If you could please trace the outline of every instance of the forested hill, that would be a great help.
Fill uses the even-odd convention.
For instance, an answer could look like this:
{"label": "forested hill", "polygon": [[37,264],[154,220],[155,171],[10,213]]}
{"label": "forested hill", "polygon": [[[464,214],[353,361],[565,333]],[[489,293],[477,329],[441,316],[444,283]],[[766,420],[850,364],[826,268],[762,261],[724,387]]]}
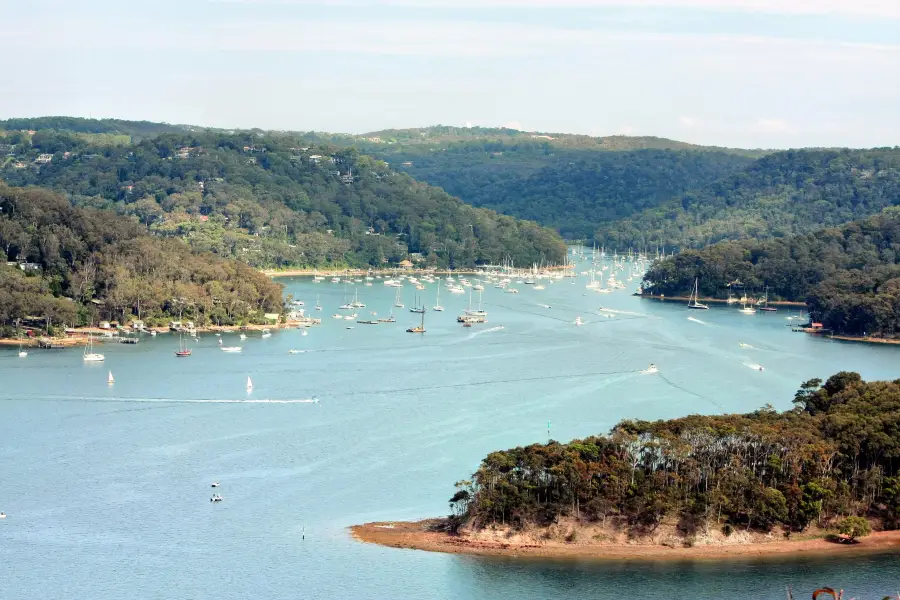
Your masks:
{"label": "forested hill", "polygon": [[0,120],[0,131],[31,131],[60,130],[78,134],[105,134],[126,136],[136,139],[155,136],[163,133],[182,132],[193,129],[189,126],[145,121],[133,121],[117,119],[94,119],[58,116],[31,118],[16,118],[4,120]]}
{"label": "forested hill", "polygon": [[696,151],[693,146],[654,138],[595,138],[576,136],[561,140],[536,139],[522,135],[429,145],[412,143],[382,144],[358,142],[365,150],[418,179],[436,185],[468,202],[553,227],[568,239],[592,240],[596,228],[605,223],[613,223],[648,208],[653,208],[691,189],[703,186],[748,166],[753,159],[737,154],[718,151]]}
{"label": "forested hill", "polygon": [[421,264],[461,267],[512,259],[516,265],[562,262],[566,248],[557,234],[540,226],[469,206],[438,189],[391,170],[386,164],[349,148],[307,142],[288,134],[201,132],[167,133],[130,144],[100,144],[70,131],[41,130],[32,135],[17,132],[10,155],[0,160],[0,177],[15,185],[42,185],[70,194],[76,204],[109,209],[134,217],[157,235],[184,238],[195,248],[237,258],[256,266],[392,265],[409,257]]}
{"label": "forested hill", "polygon": [[652,248],[658,246],[701,247],[727,239],[781,237],[804,233],[870,216],[889,206],[900,204],[900,147],[865,150],[799,150],[779,152],[761,158],[745,169],[625,219],[605,224],[597,229],[596,238],[610,247],[629,247]]}
{"label": "forested hill", "polygon": [[693,416],[667,421],[623,421],[608,435],[561,443],[538,444],[488,454],[470,481],[459,482],[451,503],[454,513],[450,521],[479,529],[502,524],[517,529],[550,525],[565,517],[585,523],[598,523],[639,535],[655,529],[663,520],[674,522],[687,543],[714,530],[727,534],[744,529],[785,532],[800,531],[813,524],[832,528],[848,515],[870,518],[887,529],[900,528],[900,381],[864,382],[857,373],[841,372],[828,379],[807,381],[795,397],[796,409],[779,413],[769,406],[745,415]]}
{"label": "forested hill", "polygon": [[570,149],[616,151],[651,149],[718,151],[753,157],[764,156],[768,151],[730,148],[697,145],[670,139],[651,136],[635,136],[617,135],[600,137],[578,134],[530,132],[507,128],[471,127],[462,127],[437,125],[423,128],[391,129],[367,133],[360,136],[352,136],[355,144],[369,151],[376,145],[389,148],[386,152],[396,151],[400,153],[409,151],[411,147],[418,147],[419,153],[438,151],[459,142],[490,143],[494,142],[507,143],[538,142],[559,149]]}
{"label": "forested hill", "polygon": [[900,332],[900,207],[891,207],[881,214],[837,228],[827,229],[810,234],[784,238],[722,242],[699,250],[687,250],[654,264],[644,277],[645,293],[672,295],[689,295],[697,277],[701,295],[724,297],[730,292],[738,296],[746,293],[752,297],[761,296],[768,287],[770,297],[807,302],[811,315],[832,331],[843,334],[894,337]]}
{"label": "forested hill", "polygon": [[243,263],[193,251],[183,241],[151,237],[135,222],[107,211],[73,207],[61,195],[38,188],[12,188],[0,183],[0,293],[0,338],[9,333],[17,321],[51,330],[57,326],[96,323],[99,318],[128,322],[132,317],[144,319],[148,325],[163,324],[170,318],[192,320],[199,324],[231,324],[263,321],[264,313],[282,313],[282,287]]}

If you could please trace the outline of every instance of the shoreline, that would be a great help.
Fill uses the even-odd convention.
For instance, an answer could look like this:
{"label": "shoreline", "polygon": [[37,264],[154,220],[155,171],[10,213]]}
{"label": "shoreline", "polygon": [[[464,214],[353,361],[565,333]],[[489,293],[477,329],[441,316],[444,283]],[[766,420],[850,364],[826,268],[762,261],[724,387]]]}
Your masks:
{"label": "shoreline", "polygon": [[[105,329],[94,327],[66,329],[66,335],[62,337],[50,337],[0,338],[0,346],[21,346],[29,348],[40,348],[40,341],[49,342],[56,346],[67,347],[75,347],[87,345],[89,336],[93,336],[93,344],[101,344],[110,342],[118,343],[119,339],[141,339],[141,334],[135,330],[127,329],[128,334],[122,335],[127,330]],[[255,331],[299,328],[313,326],[299,321],[286,321],[288,322],[265,325],[240,325],[218,326],[214,325],[198,327],[194,330],[198,333],[235,333],[243,331]],[[154,330],[158,334],[178,334],[179,332],[171,330],[167,327],[149,327],[144,329],[143,333],[144,337]],[[107,334],[115,331],[118,335],[107,336]]]}
{"label": "shoreline", "polygon": [[[686,303],[691,301],[691,297],[675,296],[653,296],[642,294],[634,294],[643,299],[662,301],[673,301],[681,303]],[[777,301],[771,300],[767,303],[774,306],[793,307],[806,307],[806,303],[793,301]],[[718,304],[728,304],[727,299],[701,297],[697,301],[701,303]]]}
{"label": "shoreline", "polygon": [[[348,268],[321,270],[310,268],[295,268],[291,269],[261,269],[261,273],[271,278],[315,276],[327,277],[360,276],[402,276],[411,275],[415,276],[436,275],[469,275],[474,276],[487,274],[487,270],[470,268],[449,270],[445,269],[400,268],[380,269],[358,269]],[[560,266],[543,267],[543,271],[554,271],[565,270],[570,267]]]}
{"label": "shoreline", "polygon": [[575,543],[555,542],[523,543],[473,539],[466,536],[430,530],[444,519],[428,519],[414,522],[374,522],[349,527],[351,536],[358,541],[387,547],[457,554],[519,558],[543,558],[609,560],[708,560],[751,558],[779,558],[816,555],[841,556],[880,553],[900,552],[900,531],[874,532],[856,544],[842,544],[828,541],[822,538],[790,540],[777,539],[773,541],[679,547],[663,545],[630,543]]}

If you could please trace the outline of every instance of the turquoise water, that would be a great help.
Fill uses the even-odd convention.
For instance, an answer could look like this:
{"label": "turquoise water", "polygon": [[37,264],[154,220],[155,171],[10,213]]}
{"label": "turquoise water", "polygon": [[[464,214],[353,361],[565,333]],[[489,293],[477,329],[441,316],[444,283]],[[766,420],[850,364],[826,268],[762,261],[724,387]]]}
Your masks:
{"label": "turquoise water", "polygon": [[[603,295],[588,291],[581,279],[550,284],[542,292],[520,284],[517,296],[489,287],[483,296],[490,323],[464,330],[454,322],[468,297],[441,293],[445,313],[427,313],[425,336],[404,333],[420,316],[396,309],[397,324],[370,326],[331,319],[344,298],[344,286],[286,278],[286,290],[312,307],[320,295],[323,324],[303,336],[296,330],[274,332],[272,338],[224,336],[226,345],[244,345],[241,355],[219,352],[213,335],[205,335],[188,359],[175,359],[177,339],[163,334],[134,346],[106,345],[106,364],[84,365],[79,350],[33,352],[20,360],[13,349],[0,350],[0,509],[10,516],[0,523],[0,598],[280,598],[673,598],[783,598],[788,583],[803,597],[822,584],[848,589],[848,597],[879,598],[900,588],[900,558],[893,556],[830,560],[649,564],[490,559],[389,549],[353,542],[345,531],[348,525],[376,520],[411,519],[446,514],[454,482],[469,475],[490,450],[546,440],[549,420],[553,439],[564,440],[606,431],[621,418],[668,418],[695,412],[749,411],[768,403],[784,410],[801,381],[847,368],[869,379],[900,377],[900,348],[839,343],[790,332],[785,312],[747,316],[720,307],[690,315],[683,305],[643,301],[624,291]],[[371,287],[360,286],[360,318],[388,314],[396,291],[377,282]],[[220,481],[223,503],[209,503],[211,481]],[[320,403],[270,403],[263,400],[306,400],[316,396]],[[653,376],[639,373],[652,361],[661,371]],[[426,306],[434,305],[434,285],[423,293]],[[244,392],[247,375],[256,384],[250,397]],[[615,312],[612,318],[596,314],[601,305]],[[414,292],[407,284],[404,301],[411,305]],[[114,372],[116,384],[106,385],[107,370]]]}

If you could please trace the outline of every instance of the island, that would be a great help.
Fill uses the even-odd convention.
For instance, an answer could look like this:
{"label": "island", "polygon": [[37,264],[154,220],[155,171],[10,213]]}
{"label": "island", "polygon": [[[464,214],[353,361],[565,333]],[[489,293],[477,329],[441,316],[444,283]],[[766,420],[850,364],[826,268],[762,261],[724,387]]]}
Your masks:
{"label": "island", "polygon": [[840,372],[825,380],[807,380],[794,397],[795,408],[780,413],[768,405],[750,414],[687,417],[664,421],[622,421],[608,434],[562,444],[554,441],[490,453],[469,480],[457,481],[447,517],[414,522],[381,522],[352,526],[351,533],[358,540],[392,547],[480,555],[625,559],[712,558],[900,551],[900,380],[865,382],[858,373]]}

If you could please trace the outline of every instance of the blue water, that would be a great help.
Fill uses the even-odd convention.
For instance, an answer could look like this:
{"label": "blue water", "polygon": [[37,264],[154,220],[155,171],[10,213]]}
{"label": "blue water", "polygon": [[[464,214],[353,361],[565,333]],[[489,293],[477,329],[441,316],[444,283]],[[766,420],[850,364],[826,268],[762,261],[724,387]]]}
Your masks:
{"label": "blue water", "polygon": [[[517,296],[488,287],[483,296],[490,323],[465,330],[454,322],[468,297],[441,293],[445,313],[427,313],[425,336],[404,333],[420,316],[396,308],[397,324],[368,326],[330,318],[344,300],[345,286],[286,278],[286,290],[312,307],[320,295],[323,323],[304,337],[296,330],[274,332],[272,338],[224,336],[226,345],[244,345],[243,354],[219,352],[214,335],[204,335],[189,359],[175,359],[177,339],[165,334],[133,346],[105,345],[106,363],[85,366],[78,350],[33,352],[20,360],[13,349],[0,350],[0,509],[10,516],[0,523],[0,599],[89,598],[99,600],[129,598],[527,598],[784,598],[785,585],[792,584],[800,599],[821,585],[846,588],[849,597],[879,598],[900,588],[900,557],[886,556],[835,560],[692,562],[679,563],[526,561],[446,555],[384,548],[353,542],[345,527],[374,520],[411,519],[446,514],[454,482],[468,476],[490,450],[546,440],[548,420],[554,440],[605,432],[620,418],[667,418],[698,412],[749,411],[768,403],[784,410],[801,381],[853,369],[868,379],[900,377],[900,349],[835,342],[790,332],[785,312],[747,316],[722,307],[689,315],[682,305],[641,300],[624,291],[603,295],[586,290],[581,279],[550,284],[542,292],[520,284]],[[360,286],[360,318],[388,314],[396,292],[377,281],[373,287]],[[220,481],[223,503],[210,504],[211,481]],[[304,400],[316,396],[320,403],[267,403],[260,400]],[[661,371],[654,376],[639,373],[652,361]],[[430,284],[423,301],[434,305],[434,286]],[[611,318],[597,314],[600,306],[619,312]],[[250,397],[244,390],[247,375],[256,385]],[[404,301],[411,305],[414,292],[407,284]],[[107,370],[114,372],[116,384],[106,385]],[[587,325],[572,325],[578,315]]]}

